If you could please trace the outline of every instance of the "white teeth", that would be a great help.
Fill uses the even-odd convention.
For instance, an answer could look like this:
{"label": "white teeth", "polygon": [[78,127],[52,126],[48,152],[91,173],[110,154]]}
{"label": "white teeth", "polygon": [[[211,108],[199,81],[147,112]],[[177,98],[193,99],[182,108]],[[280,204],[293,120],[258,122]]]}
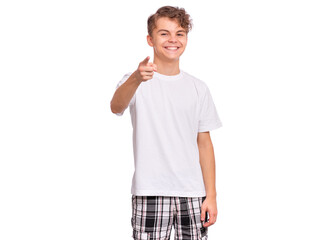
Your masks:
{"label": "white teeth", "polygon": [[177,50],[177,47],[167,47],[167,49],[172,50]]}

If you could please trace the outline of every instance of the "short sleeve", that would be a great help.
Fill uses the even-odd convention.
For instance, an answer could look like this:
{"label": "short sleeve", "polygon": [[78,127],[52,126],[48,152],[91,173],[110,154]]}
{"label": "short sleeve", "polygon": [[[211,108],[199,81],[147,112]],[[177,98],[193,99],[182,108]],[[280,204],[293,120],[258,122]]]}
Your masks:
{"label": "short sleeve", "polygon": [[[121,80],[117,83],[116,88],[115,90],[119,88],[125,81],[126,83],[126,80],[130,77],[132,73],[130,72],[126,74],[125,74]],[[134,104],[135,100],[135,95],[137,94],[134,94],[131,100],[130,101],[130,102],[126,109],[124,109],[124,111],[120,113],[114,113],[118,116],[122,116],[124,112],[130,105]]]}
{"label": "short sleeve", "polygon": [[205,85],[206,90],[204,95],[200,102],[200,111],[198,128],[198,132],[204,132],[216,129],[222,126],[222,124],[217,112],[216,108],[211,95],[209,88]]}

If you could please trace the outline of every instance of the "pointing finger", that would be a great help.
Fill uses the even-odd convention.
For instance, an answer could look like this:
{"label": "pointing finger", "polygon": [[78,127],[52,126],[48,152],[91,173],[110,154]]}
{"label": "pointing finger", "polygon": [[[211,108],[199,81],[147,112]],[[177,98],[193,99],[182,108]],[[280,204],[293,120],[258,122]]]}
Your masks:
{"label": "pointing finger", "polygon": [[148,55],[142,62],[143,64],[147,64],[150,58]]}

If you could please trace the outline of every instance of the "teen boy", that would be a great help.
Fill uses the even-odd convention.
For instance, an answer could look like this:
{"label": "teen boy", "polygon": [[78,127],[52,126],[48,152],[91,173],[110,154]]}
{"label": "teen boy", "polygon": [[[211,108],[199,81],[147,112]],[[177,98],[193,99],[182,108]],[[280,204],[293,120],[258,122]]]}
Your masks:
{"label": "teen boy", "polygon": [[179,59],[186,47],[188,33],[192,28],[191,20],[183,8],[166,6],[161,8],[147,19],[148,31],[147,41],[154,51],[154,61],[150,64],[148,56],[140,63],[136,71],[128,73],[120,80],[110,103],[111,111],[118,116],[122,116],[126,108],[130,108],[133,130],[133,147],[135,170],[132,181],[132,215],[133,239],[170,239],[171,230],[173,225],[175,230],[175,239],[207,239],[208,227],[216,222],[217,212],[215,177],[215,162],[214,151],[210,136],[209,131],[222,126],[208,87],[204,82],[179,69]]}

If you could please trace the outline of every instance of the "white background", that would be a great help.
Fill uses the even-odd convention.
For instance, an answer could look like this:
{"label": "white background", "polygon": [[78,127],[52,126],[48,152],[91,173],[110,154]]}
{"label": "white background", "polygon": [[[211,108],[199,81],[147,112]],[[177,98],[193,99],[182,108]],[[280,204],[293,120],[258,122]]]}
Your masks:
{"label": "white background", "polygon": [[0,136],[0,239],[69,240],[86,240],[131,239],[131,180],[133,172],[132,129],[128,108],[122,117],[110,113],[109,104],[117,83],[126,72],[133,71],[146,56],[153,58],[152,48],[146,43],[147,17],[163,5],[184,7],[193,19],[194,27],[190,33],[187,48],[180,61],[180,68],[204,81],[208,84],[224,127],[211,132],[216,157],[218,220],[209,230],[209,240],[237,240],[256,239],[261,240],[336,239],[336,179],[335,175],[336,145],[336,87],[336,47],[336,9],[331,0],[301,1],[297,0],[267,1],[181,1],[74,1],[14,1],[0,1],[0,109],[1,113]]}

